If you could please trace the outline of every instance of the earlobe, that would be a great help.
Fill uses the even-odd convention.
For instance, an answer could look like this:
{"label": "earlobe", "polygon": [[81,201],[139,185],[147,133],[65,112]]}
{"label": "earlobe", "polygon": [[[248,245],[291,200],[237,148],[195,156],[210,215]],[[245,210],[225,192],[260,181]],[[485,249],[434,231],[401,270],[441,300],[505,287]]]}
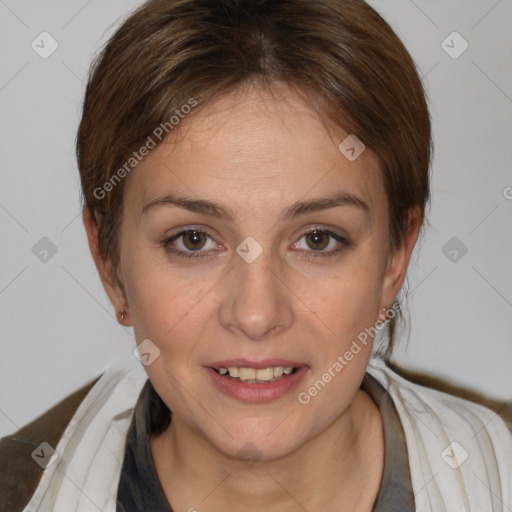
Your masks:
{"label": "earlobe", "polygon": [[390,304],[394,301],[404,282],[411,256],[413,250],[417,241],[422,222],[423,216],[420,209],[415,208],[410,210],[409,215],[409,225],[407,235],[401,247],[394,252],[389,258],[383,282],[382,301],[383,304]]}
{"label": "earlobe", "polygon": [[89,209],[85,206],[82,213],[83,221],[87,236],[89,248],[103,286],[116,312],[116,317],[119,323],[123,325],[129,325],[128,313],[128,309],[124,293],[115,280],[114,273],[110,260],[104,258],[100,251],[98,237],[98,219],[93,218]]}
{"label": "earlobe", "polygon": [[127,325],[130,325],[128,320],[127,317],[127,311],[125,311],[124,309],[120,311],[116,311],[116,318],[118,322],[122,325],[125,325],[125,322],[128,322]]}

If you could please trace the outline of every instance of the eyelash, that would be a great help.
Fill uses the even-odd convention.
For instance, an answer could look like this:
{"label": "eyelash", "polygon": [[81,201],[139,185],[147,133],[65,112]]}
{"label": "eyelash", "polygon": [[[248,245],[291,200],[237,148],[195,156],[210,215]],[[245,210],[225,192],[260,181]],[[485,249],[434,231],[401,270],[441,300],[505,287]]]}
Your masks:
{"label": "eyelash", "polygon": [[[299,239],[300,240],[305,236],[315,231],[318,231],[327,235],[335,239],[340,245],[337,249],[326,252],[322,251],[305,251],[305,259],[309,260],[320,257],[331,257],[337,255],[351,246],[351,243],[345,238],[327,229],[323,229],[317,227],[303,233]],[[189,259],[194,258],[199,258],[210,257],[209,253],[205,251],[184,251],[177,249],[170,248],[169,244],[173,241],[190,232],[196,232],[207,235],[210,239],[212,238],[206,230],[191,228],[189,229],[183,230],[163,240],[162,243],[163,248],[167,251],[178,257]]]}

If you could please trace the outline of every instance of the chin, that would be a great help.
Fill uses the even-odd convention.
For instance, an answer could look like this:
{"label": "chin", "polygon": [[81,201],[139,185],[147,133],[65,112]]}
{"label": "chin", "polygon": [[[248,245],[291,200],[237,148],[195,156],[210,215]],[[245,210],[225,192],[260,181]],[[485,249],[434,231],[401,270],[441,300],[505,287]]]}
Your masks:
{"label": "chin", "polygon": [[228,456],[253,464],[259,460],[263,461],[279,459],[294,451],[301,443],[303,433],[289,428],[283,428],[283,417],[278,420],[255,420],[251,421],[246,419],[241,422],[225,425],[225,430],[221,429],[217,436],[208,438],[217,450]]}

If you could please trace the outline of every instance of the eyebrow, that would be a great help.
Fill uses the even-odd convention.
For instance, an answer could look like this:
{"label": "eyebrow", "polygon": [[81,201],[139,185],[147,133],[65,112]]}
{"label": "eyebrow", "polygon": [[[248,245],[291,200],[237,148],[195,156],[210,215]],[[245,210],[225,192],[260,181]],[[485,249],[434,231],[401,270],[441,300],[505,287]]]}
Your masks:
{"label": "eyebrow", "polygon": [[[315,198],[307,201],[299,200],[283,210],[278,219],[279,222],[294,218],[311,213],[320,211],[340,206],[348,206],[360,209],[365,215],[370,216],[371,212],[367,203],[355,195],[344,191],[340,191],[324,197]],[[188,197],[181,197],[171,194],[166,195],[152,200],[145,205],[142,210],[142,214],[146,214],[151,209],[168,205],[174,205],[193,212],[207,215],[232,222],[235,218],[235,213],[227,207],[212,201],[206,200],[199,200]]]}

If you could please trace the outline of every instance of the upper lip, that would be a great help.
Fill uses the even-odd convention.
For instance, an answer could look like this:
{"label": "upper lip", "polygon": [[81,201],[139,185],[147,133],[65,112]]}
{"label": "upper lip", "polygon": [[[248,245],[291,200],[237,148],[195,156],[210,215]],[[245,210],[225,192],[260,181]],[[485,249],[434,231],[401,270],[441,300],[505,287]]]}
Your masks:
{"label": "upper lip", "polygon": [[250,361],[246,359],[242,359],[234,359],[224,360],[207,364],[204,366],[217,369],[224,367],[224,368],[233,367],[239,367],[259,369],[270,367],[282,366],[283,367],[297,367],[308,366],[303,363],[299,362],[282,359],[267,359],[259,361]]}

